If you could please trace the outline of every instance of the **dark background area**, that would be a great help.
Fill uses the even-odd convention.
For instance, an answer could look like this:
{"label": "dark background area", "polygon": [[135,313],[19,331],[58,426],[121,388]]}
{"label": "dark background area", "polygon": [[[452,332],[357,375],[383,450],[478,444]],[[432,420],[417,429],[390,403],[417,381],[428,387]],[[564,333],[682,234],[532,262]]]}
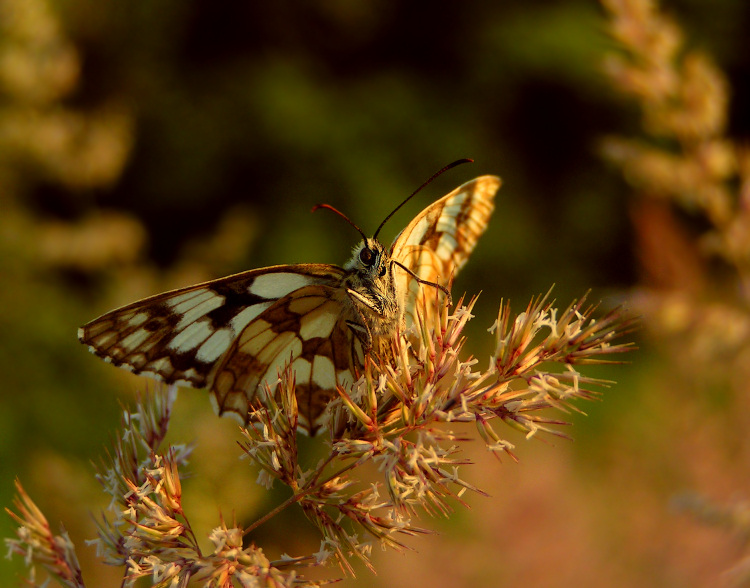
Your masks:
{"label": "dark background area", "polygon": [[[625,300],[640,280],[630,216],[631,190],[597,150],[608,134],[637,135],[641,118],[633,105],[615,92],[602,72],[602,58],[615,48],[606,33],[605,13],[594,0],[435,3],[422,1],[251,2],[163,0],[156,2],[2,0],[0,31],[0,237],[0,369],[5,376],[0,431],[0,503],[10,505],[16,474],[49,515],[54,528],[60,519],[80,544],[82,562],[94,585],[106,585],[120,574],[98,576],[83,540],[94,535],[89,515],[106,503],[90,473],[117,422],[119,407],[147,384],[95,360],[76,341],[76,327],[113,307],[166,289],[264,265],[304,262],[344,263],[358,236],[335,215],[308,212],[316,203],[331,203],[370,234],[393,208],[442,165],[467,156],[476,160],[438,177],[391,220],[381,236],[388,242],[426,205],[475,175],[496,174],[504,178],[494,218],[453,291],[482,292],[468,347],[484,361],[493,340],[486,332],[502,299],[510,299],[517,311],[552,286],[561,306],[590,289],[605,308]],[[676,467],[668,435],[651,437],[670,401],[657,395],[663,382],[648,379],[663,357],[646,339],[630,366],[597,371],[598,375],[623,382],[574,422],[575,443],[520,444],[521,465],[497,463],[475,450],[493,499],[475,499],[449,523],[425,519],[442,534],[415,546],[421,553],[385,558],[380,577],[360,569],[363,585],[398,585],[412,564],[430,585],[512,585],[531,569],[530,586],[686,586],[716,577],[740,551],[729,539],[668,511],[669,496],[696,482]],[[238,464],[234,423],[214,418],[204,393],[181,394],[175,436],[198,444],[191,487],[197,523],[211,529],[219,509],[251,520],[284,497],[266,498],[245,463]],[[682,24],[688,44],[708,52],[725,71],[733,88],[728,135],[743,141],[749,136],[750,4],[742,0],[676,0],[662,4]],[[305,536],[303,518],[285,518],[256,542],[294,555],[317,545],[314,533]],[[643,484],[623,483],[617,464],[643,466]],[[21,570],[17,560],[0,568],[0,584],[10,584]],[[679,549],[706,556],[680,568]],[[626,501],[637,515],[617,514],[617,502]],[[442,576],[434,569],[448,558],[456,564]],[[8,519],[0,523],[0,535],[13,534]],[[682,532],[690,546],[672,540]]]}

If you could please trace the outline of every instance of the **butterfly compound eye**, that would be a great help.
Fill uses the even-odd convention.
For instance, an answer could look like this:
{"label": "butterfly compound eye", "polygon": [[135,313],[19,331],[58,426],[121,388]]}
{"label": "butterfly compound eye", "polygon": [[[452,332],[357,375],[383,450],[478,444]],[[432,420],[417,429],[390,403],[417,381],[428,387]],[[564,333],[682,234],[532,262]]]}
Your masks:
{"label": "butterfly compound eye", "polygon": [[365,265],[369,267],[374,263],[375,259],[375,255],[373,251],[366,247],[361,250],[359,257],[360,261]]}

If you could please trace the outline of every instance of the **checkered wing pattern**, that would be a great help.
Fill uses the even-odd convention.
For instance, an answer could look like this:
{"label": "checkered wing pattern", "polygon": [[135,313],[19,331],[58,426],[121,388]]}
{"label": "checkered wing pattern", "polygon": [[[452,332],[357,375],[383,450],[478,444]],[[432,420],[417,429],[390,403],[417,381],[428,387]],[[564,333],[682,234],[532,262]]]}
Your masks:
{"label": "checkered wing pattern", "polygon": [[301,264],[259,269],[151,297],[110,312],[90,322],[79,330],[79,339],[106,361],[135,373],[169,383],[209,389],[217,412],[236,416],[246,424],[260,385],[267,383],[273,388],[282,369],[291,362],[296,376],[300,429],[313,434],[321,425],[324,408],[335,393],[337,385],[350,385],[363,361],[364,354],[361,344],[347,325],[346,291],[340,285],[347,272],[335,266],[319,264]]}
{"label": "checkered wing pattern", "polygon": [[[455,276],[467,261],[479,238],[485,230],[494,208],[494,197],[501,184],[500,178],[493,176],[482,176],[464,184],[423,210],[396,238],[391,248],[390,257],[404,265],[422,280],[449,286]],[[398,294],[403,303],[407,328],[414,322],[416,308],[423,304],[425,296],[435,297],[435,290],[422,285],[405,271],[394,268]],[[427,304],[426,308],[433,308],[432,304]]]}

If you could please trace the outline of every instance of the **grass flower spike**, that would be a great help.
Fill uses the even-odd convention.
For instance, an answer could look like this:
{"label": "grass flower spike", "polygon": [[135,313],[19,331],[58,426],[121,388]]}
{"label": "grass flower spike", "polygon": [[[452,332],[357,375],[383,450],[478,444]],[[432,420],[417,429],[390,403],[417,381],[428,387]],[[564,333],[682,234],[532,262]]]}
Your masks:
{"label": "grass flower spike", "polygon": [[[549,409],[568,412],[576,399],[594,399],[608,382],[587,377],[578,370],[590,364],[609,362],[632,346],[617,341],[634,326],[621,308],[594,320],[592,306],[585,306],[585,297],[559,312],[547,296],[536,298],[515,318],[508,303],[502,303],[491,331],[496,341],[489,361],[464,355],[465,333],[476,299],[460,300],[454,310],[436,296],[433,309],[420,308],[414,328],[393,338],[390,352],[367,358],[361,378],[349,389],[339,387],[338,396],[328,407],[328,455],[317,464],[300,463],[295,373],[289,368],[280,373],[276,395],[268,385],[253,408],[255,425],[242,429],[240,448],[258,473],[258,483],[267,489],[276,482],[288,487],[292,496],[248,526],[228,525],[222,519],[208,536],[214,551],[203,552],[183,505],[182,473],[187,467],[191,446],[165,444],[176,389],[162,387],[142,396],[133,412],[124,410],[120,432],[96,476],[110,499],[109,509],[99,519],[99,537],[93,541],[104,563],[124,567],[123,585],[132,585],[140,578],[151,578],[154,586],[184,586],[190,579],[204,582],[206,586],[311,585],[300,574],[307,567],[336,561],[345,574],[355,574],[352,557],[374,571],[370,556],[373,546],[405,549],[403,538],[431,532],[412,521],[420,512],[449,515],[467,490],[484,496],[484,492],[466,480],[462,472],[473,463],[461,455],[461,445],[473,439],[467,424],[473,423],[479,437],[491,453],[513,455],[514,444],[502,435],[501,424],[521,431],[529,438],[543,432],[561,434],[554,426],[564,423],[540,412]],[[41,565],[66,586],[84,586],[73,548],[65,535],[53,536],[45,519],[19,485],[15,519],[19,524],[18,539],[8,540],[12,552],[25,555],[30,566]],[[263,524],[271,524],[276,514],[297,504],[321,536],[319,552],[269,561],[258,546],[243,544],[243,537]]]}

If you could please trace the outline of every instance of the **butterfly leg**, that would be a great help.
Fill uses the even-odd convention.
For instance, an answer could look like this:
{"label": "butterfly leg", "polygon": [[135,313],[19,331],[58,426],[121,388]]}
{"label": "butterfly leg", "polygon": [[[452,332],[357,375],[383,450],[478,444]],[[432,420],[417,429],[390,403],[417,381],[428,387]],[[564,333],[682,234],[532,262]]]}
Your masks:
{"label": "butterfly leg", "polygon": [[372,348],[373,338],[370,328],[369,328],[362,312],[355,306],[356,311],[360,318],[361,322],[352,321],[347,319],[346,323],[355,336],[361,341],[365,352],[369,352]]}
{"label": "butterfly leg", "polygon": [[349,327],[362,343],[366,353],[372,349],[374,338],[370,325],[372,319],[368,320],[362,307],[366,308],[381,317],[383,316],[382,311],[374,304],[372,300],[353,289],[347,287],[347,291],[353,303],[352,306],[359,318],[359,322],[351,320],[345,321]]}
{"label": "butterfly leg", "polygon": [[382,358],[392,358],[393,356],[390,350],[390,339],[382,336],[375,337],[362,309],[358,308],[355,304],[356,311],[360,318],[361,322],[347,319],[346,324],[361,343],[365,353],[369,354],[373,353]]}

